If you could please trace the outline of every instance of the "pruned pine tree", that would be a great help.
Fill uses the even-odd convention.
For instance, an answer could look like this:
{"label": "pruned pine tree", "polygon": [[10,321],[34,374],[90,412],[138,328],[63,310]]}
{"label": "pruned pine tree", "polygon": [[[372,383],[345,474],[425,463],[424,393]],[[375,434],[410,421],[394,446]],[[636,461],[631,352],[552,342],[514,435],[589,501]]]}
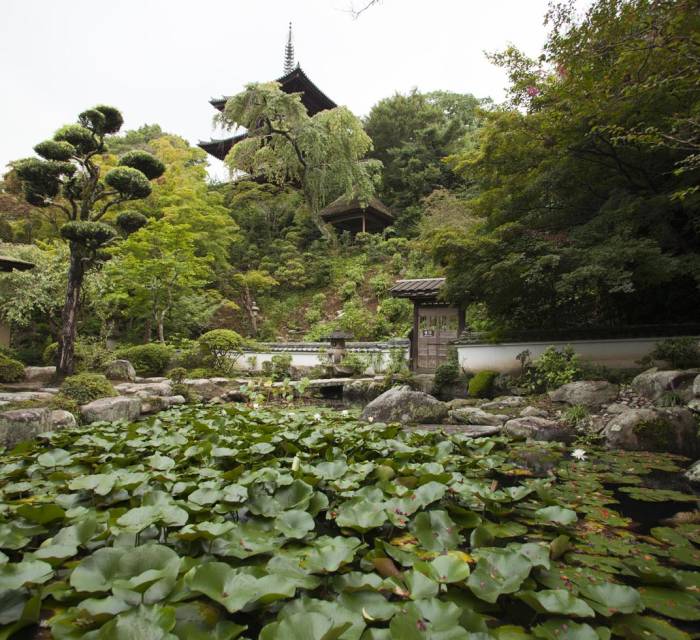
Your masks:
{"label": "pruned pine tree", "polygon": [[119,165],[102,176],[97,157],[106,151],[106,138],[120,130],[124,118],[115,107],[101,105],[80,113],[77,124],[69,124],[60,128],[52,138],[36,145],[33,150],[40,156],[16,161],[11,166],[21,182],[25,200],[34,206],[59,211],[66,220],[59,231],[70,247],[70,258],[66,294],[62,312],[59,356],[57,367],[59,375],[70,375],[74,370],[74,352],[81,288],[86,272],[104,256],[104,249],[118,238],[117,229],[126,235],[146,223],[146,217],[132,212],[122,212],[116,217],[115,227],[103,221],[106,213],[113,207],[122,203],[147,197],[151,192],[150,181],[162,175],[166,168],[161,161],[145,151],[131,151],[120,157]]}

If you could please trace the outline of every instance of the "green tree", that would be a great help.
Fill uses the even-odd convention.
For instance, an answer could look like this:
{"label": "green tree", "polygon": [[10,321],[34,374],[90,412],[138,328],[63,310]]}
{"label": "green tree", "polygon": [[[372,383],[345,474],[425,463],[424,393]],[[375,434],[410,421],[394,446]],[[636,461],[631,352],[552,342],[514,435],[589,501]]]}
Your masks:
{"label": "green tree", "polygon": [[463,188],[465,183],[444,162],[445,157],[455,152],[474,132],[479,124],[479,108],[482,102],[471,95],[446,92],[421,93],[414,90],[406,95],[398,94],[380,101],[372,109],[365,122],[365,129],[373,140],[374,148],[372,155],[383,163],[380,197],[398,214],[396,226],[400,233],[410,235],[414,233],[423,211],[420,201],[434,190],[444,188],[450,189]]}
{"label": "green tree", "polygon": [[[366,161],[365,157],[372,147],[372,142],[363,129],[360,121],[345,107],[338,107],[309,116],[298,94],[289,94],[282,91],[278,83],[249,84],[244,91],[230,98],[219,118],[219,123],[230,129],[242,127],[248,131],[246,137],[233,146],[225,161],[232,173],[243,172],[253,177],[261,177],[277,185],[297,185],[301,190],[314,217],[330,201],[341,195],[356,196],[365,201],[372,195],[374,188],[372,176],[374,164]],[[316,217],[317,224],[323,229],[320,220]]]}
{"label": "green tree", "polygon": [[256,299],[259,295],[268,291],[279,284],[267,271],[251,270],[243,273],[238,273],[233,276],[236,283],[240,288],[240,296],[242,305],[248,316],[250,323],[253,337],[257,336],[258,329],[257,320],[257,306]]}
{"label": "green tree", "polygon": [[694,125],[700,108],[700,40],[700,18],[695,1],[597,0],[579,21],[570,5],[557,5],[548,15],[551,32],[541,57],[534,61],[512,47],[493,59],[507,69],[511,79],[510,103],[489,114],[476,145],[453,155],[449,161],[455,171],[479,187],[467,204],[481,220],[469,229],[444,229],[433,236],[434,256],[447,267],[449,295],[465,303],[484,301],[490,316],[504,326],[542,327],[695,321],[700,303],[700,199],[697,189],[700,173],[693,144],[681,145],[672,139],[695,139]]}
{"label": "green tree", "polygon": [[65,301],[62,312],[62,329],[59,337],[60,351],[58,369],[59,375],[70,375],[74,369],[74,351],[81,287],[87,270],[99,260],[106,246],[114,241],[116,234],[115,228],[102,220],[111,208],[124,202],[146,198],[151,192],[150,180],[160,177],[166,168],[161,162],[146,152],[133,151],[122,156],[118,166],[108,171],[102,179],[98,156],[106,150],[106,138],[120,130],[123,120],[121,113],[115,108],[101,105],[80,114],[77,124],[66,125],[58,130],[52,139],[40,143],[33,149],[41,158],[29,158],[13,163],[14,172],[21,182],[25,199],[34,206],[61,211],[66,220],[60,229],[61,236],[69,243],[70,255]]}
{"label": "green tree", "polygon": [[139,314],[140,310],[147,310],[156,328],[159,341],[165,342],[165,318],[187,297],[193,295],[212,280],[211,258],[196,255],[195,246],[198,235],[187,224],[173,224],[167,217],[150,222],[119,245],[112,260],[106,265],[105,270],[112,287],[108,300],[122,305],[129,314]]}

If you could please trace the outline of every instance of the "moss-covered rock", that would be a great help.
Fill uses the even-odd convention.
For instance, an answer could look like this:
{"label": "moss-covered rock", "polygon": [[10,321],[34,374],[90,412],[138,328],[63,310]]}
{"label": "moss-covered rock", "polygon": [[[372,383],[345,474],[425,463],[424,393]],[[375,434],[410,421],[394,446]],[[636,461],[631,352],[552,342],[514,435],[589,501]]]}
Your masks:
{"label": "moss-covered rock", "polygon": [[498,375],[498,372],[486,370],[479,372],[470,379],[468,387],[470,397],[486,398],[493,397],[494,387],[494,383]]}
{"label": "moss-covered rock", "polygon": [[632,451],[649,451],[674,453],[694,457],[700,454],[700,440],[698,436],[698,424],[692,413],[686,409],[674,407],[667,409],[652,408],[648,409],[631,409],[615,416],[606,426],[602,433],[605,438],[607,447],[611,449],[620,449]]}
{"label": "moss-covered rock", "polygon": [[360,419],[378,422],[394,422],[428,424],[440,423],[447,417],[448,411],[447,405],[428,394],[412,390],[408,385],[403,385],[388,390],[376,398],[366,406]]}

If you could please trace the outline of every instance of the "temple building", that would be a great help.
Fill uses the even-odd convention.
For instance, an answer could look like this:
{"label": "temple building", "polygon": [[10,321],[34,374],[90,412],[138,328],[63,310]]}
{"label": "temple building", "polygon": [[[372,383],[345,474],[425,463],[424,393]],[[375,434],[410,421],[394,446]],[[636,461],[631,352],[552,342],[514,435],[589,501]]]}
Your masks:
{"label": "temple building", "polygon": [[[346,231],[354,235],[359,232],[380,233],[394,222],[394,217],[390,210],[376,198],[372,198],[366,203],[339,198],[320,212],[321,218],[336,229],[340,233]],[[337,104],[324,93],[313,83],[295,60],[291,22],[285,49],[283,75],[276,80],[285,93],[301,93],[301,101],[310,116],[337,107]],[[223,161],[233,146],[246,137],[247,133],[243,132],[223,139],[213,139],[198,142],[198,146],[214,157]],[[229,96],[209,100],[210,104],[221,113],[224,109]]]}

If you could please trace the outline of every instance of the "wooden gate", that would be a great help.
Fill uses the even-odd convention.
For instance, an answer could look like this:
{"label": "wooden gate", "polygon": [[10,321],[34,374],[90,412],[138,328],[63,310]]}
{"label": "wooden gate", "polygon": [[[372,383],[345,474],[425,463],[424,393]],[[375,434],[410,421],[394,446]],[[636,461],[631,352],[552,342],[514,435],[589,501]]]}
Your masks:
{"label": "wooden gate", "polygon": [[459,329],[459,312],[457,308],[445,306],[418,306],[418,323],[416,341],[416,359],[415,368],[420,371],[432,371],[447,359],[449,342],[457,338]]}

